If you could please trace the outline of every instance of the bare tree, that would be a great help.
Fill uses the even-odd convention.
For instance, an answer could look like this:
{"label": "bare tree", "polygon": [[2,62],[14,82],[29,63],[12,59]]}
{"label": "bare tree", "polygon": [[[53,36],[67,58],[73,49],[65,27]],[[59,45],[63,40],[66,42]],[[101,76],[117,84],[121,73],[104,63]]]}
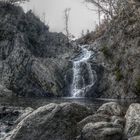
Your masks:
{"label": "bare tree", "polygon": [[[89,7],[86,3],[87,8],[92,11],[97,13],[98,15],[98,23],[100,26],[101,22],[101,12],[100,7],[95,5],[97,7],[95,8],[89,8]],[[93,3],[88,0],[84,0],[88,3]],[[100,6],[100,0],[97,1]]]}
{"label": "bare tree", "polygon": [[[98,8],[98,14],[99,26],[101,23],[101,10],[99,6]],[[100,6],[100,0],[97,1]]]}
{"label": "bare tree", "polygon": [[85,36],[84,31],[85,30],[82,30],[81,35],[81,37],[84,37]]}
{"label": "bare tree", "polygon": [[[112,19],[115,15],[117,15],[120,10],[120,9],[124,9],[128,3],[131,3],[131,7],[132,5],[136,5],[136,3],[140,5],[140,2],[139,0],[84,0],[87,2],[93,4],[97,7],[100,12],[100,14],[103,13],[107,16],[105,17],[108,17],[108,19]],[[139,1],[139,2],[135,2],[138,1]]]}
{"label": "bare tree", "polygon": [[100,23],[100,21],[101,13],[105,14],[108,19],[111,19],[117,12],[118,5],[124,1],[122,0],[85,0],[86,2],[94,4],[98,9],[99,21],[99,25]]}
{"label": "bare tree", "polygon": [[71,8],[70,10],[70,8],[66,8],[64,11],[64,15],[65,23],[65,30],[68,41],[68,45],[69,44],[70,38],[71,34],[70,36],[69,27],[69,17]]}
{"label": "bare tree", "polygon": [[44,11],[42,14],[42,20],[46,25],[46,13]]}

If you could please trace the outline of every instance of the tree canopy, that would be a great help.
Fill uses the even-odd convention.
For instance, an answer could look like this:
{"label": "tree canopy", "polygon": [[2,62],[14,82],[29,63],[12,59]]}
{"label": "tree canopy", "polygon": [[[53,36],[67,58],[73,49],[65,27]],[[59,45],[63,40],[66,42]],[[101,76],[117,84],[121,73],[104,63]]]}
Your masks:
{"label": "tree canopy", "polygon": [[111,18],[115,15],[118,14],[118,8],[119,10],[121,6],[122,8],[125,4],[126,5],[127,0],[85,0],[86,2],[94,4],[97,8],[98,6],[98,12],[103,13],[109,18]]}

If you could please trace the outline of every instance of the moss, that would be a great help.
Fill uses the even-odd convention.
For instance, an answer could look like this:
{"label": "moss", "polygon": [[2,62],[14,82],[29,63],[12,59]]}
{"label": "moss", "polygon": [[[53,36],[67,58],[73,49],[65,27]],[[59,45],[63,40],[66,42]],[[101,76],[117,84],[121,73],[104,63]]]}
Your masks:
{"label": "moss", "polygon": [[136,87],[135,85],[136,93],[140,93],[140,76],[136,81]]}
{"label": "moss", "polygon": [[103,46],[103,48],[101,50],[105,57],[108,58],[112,58],[112,54],[108,47],[107,46]]}
{"label": "moss", "polygon": [[116,81],[120,81],[124,78],[122,73],[120,69],[118,68],[117,67],[115,71]]}

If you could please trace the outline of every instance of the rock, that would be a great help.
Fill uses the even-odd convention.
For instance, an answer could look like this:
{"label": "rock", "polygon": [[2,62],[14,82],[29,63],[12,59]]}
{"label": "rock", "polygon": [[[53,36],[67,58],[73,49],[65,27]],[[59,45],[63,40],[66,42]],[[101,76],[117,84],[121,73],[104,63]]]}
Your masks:
{"label": "rock", "polygon": [[0,97],[9,97],[7,96],[11,97],[13,94],[11,90],[9,90],[5,87],[1,85],[0,86]]}
{"label": "rock", "polygon": [[20,122],[12,133],[12,135],[8,138],[5,140],[24,140],[28,138],[28,139],[33,140],[58,140],[72,140],[76,138],[77,132],[76,125],[77,127],[77,122],[81,121],[84,118],[92,113],[91,110],[86,107],[79,104],[71,103],[65,103],[61,104],[50,104],[39,108],[29,115],[22,121]]}
{"label": "rock", "polygon": [[111,122],[113,122],[115,124],[122,125],[123,128],[125,124],[125,119],[121,117],[117,116],[112,116],[111,118]]}
{"label": "rock", "polygon": [[[0,2],[0,10],[1,8],[0,17],[0,26],[1,24],[0,31],[0,85],[1,85],[10,91],[12,91],[15,95],[20,96],[32,97],[35,96],[45,96],[49,97],[56,96],[62,96],[69,93],[65,93],[67,87],[65,83],[65,79],[67,72],[71,67],[69,63],[74,51],[72,44],[67,45],[67,37],[62,33],[53,33],[49,32],[49,27],[44,24],[39,18],[34,15],[32,11],[25,13],[21,7],[9,4],[3,3],[5,2]],[[0,96],[11,96],[11,92],[5,92],[5,94],[0,93]],[[0,89],[1,92],[1,86]]]}
{"label": "rock", "polygon": [[126,120],[125,131],[125,135],[128,139],[129,138],[140,135],[140,104],[138,104],[134,103],[136,104],[131,104],[129,107],[125,116]]}
{"label": "rock", "polygon": [[93,114],[95,115],[91,115],[85,118],[81,121],[78,123],[78,126],[79,134],[80,132],[86,124],[91,123],[91,122],[94,123],[103,121],[108,122],[110,121],[110,117],[107,115],[97,114]]}
{"label": "rock", "polygon": [[103,104],[97,111],[97,113],[104,114],[112,116],[123,116],[124,112],[123,111],[122,105],[121,107],[118,103],[114,102],[108,102],[110,103]]}
{"label": "rock", "polygon": [[88,124],[83,128],[81,136],[81,140],[120,140],[122,137],[123,129],[120,125],[112,124],[114,123],[102,122],[98,122],[96,123],[90,123]]}
{"label": "rock", "polygon": [[132,137],[127,140],[140,140],[140,136],[134,136],[136,137]]}
{"label": "rock", "polygon": [[26,109],[19,107],[11,107],[1,106],[0,109],[0,138],[1,140],[5,140],[5,136],[6,138],[8,134],[9,135],[14,128],[17,123],[18,123],[33,111],[33,109],[31,108],[26,108]]}
{"label": "rock", "polygon": [[17,124],[20,122],[27,116],[34,111],[34,109],[29,107],[25,109],[24,109],[21,114],[15,122]]}
{"label": "rock", "polygon": [[[96,38],[91,47],[93,49],[96,45],[97,51],[97,57],[96,62],[97,64],[101,64],[104,68],[103,75],[98,88],[99,93],[101,98],[113,98],[111,99],[117,98],[115,99],[122,98],[135,98],[140,97],[140,81],[140,63],[139,59],[140,53],[140,29],[140,22],[137,17],[140,17],[140,1],[138,0],[126,0],[124,5],[123,8],[119,8],[119,9],[118,13],[122,13],[117,15],[111,20],[111,24],[106,28],[104,32],[101,32],[101,36]],[[128,2],[126,1],[134,3],[130,5],[127,3]],[[130,14],[132,15],[128,18],[127,14],[128,15],[131,15]],[[94,39],[94,35],[97,33],[93,33],[93,37]],[[125,24],[126,26],[123,25]],[[92,37],[87,37],[90,38]]]}
{"label": "rock", "polygon": [[79,136],[76,138],[79,140],[115,140],[120,140],[120,139],[123,135],[123,130],[125,122],[126,121],[122,118],[123,110],[123,109],[118,103],[112,102],[104,104],[103,104],[97,111],[94,115],[91,115],[87,117],[78,123],[77,128],[78,128],[78,132]]}
{"label": "rock", "polygon": [[122,127],[123,129],[125,122],[124,118],[117,116],[112,116],[100,114],[95,114],[90,116],[89,116],[84,119],[77,124],[78,135],[79,134],[80,134],[82,130],[85,125],[90,123],[94,124],[100,122],[106,122],[110,123],[110,122],[114,124],[114,125],[118,125]]}

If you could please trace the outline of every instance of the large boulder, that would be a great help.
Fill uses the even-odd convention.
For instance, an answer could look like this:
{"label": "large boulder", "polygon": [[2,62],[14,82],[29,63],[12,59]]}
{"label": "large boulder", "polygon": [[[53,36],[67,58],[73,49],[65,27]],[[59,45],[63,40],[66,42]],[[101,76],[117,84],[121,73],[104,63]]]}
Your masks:
{"label": "large boulder", "polygon": [[78,124],[78,131],[80,135],[78,137],[79,140],[115,140],[119,140],[122,138],[123,134],[123,129],[125,121],[122,117],[123,111],[123,109],[118,103],[112,102],[104,104],[103,104],[97,111],[94,115],[91,115],[85,118],[81,121]]}
{"label": "large boulder", "polygon": [[127,140],[140,140],[140,136],[134,136],[136,137],[132,137]]}
{"label": "large boulder", "polygon": [[122,133],[123,129],[120,125],[112,124],[114,123],[102,122],[98,122],[96,123],[89,123],[86,125],[85,126],[82,131],[81,138],[81,140],[120,140],[122,137]]}
{"label": "large boulder", "polygon": [[92,122],[92,123],[101,122],[102,121],[109,122],[110,120],[109,116],[107,115],[97,114],[93,114],[95,115],[91,115],[85,118],[81,121],[78,123],[78,128],[79,132],[82,130],[85,125]]}
{"label": "large boulder", "polygon": [[47,105],[39,108],[29,115],[19,123],[15,129],[12,133],[12,135],[6,140],[26,140],[27,138],[30,140],[74,140],[77,134],[77,122],[81,121],[84,118],[92,113],[92,111],[88,108],[84,106],[74,103],[52,104],[54,103]]}
{"label": "large boulder", "polygon": [[123,113],[123,109],[122,106],[115,102],[108,102],[110,103],[106,103],[101,106],[97,111],[97,113],[110,115],[111,116],[115,115],[116,116],[122,116],[124,112]]}
{"label": "large boulder", "polygon": [[136,103],[135,104],[131,104],[129,107],[125,116],[126,119],[125,132],[126,137],[129,138],[140,135],[140,104]]}

